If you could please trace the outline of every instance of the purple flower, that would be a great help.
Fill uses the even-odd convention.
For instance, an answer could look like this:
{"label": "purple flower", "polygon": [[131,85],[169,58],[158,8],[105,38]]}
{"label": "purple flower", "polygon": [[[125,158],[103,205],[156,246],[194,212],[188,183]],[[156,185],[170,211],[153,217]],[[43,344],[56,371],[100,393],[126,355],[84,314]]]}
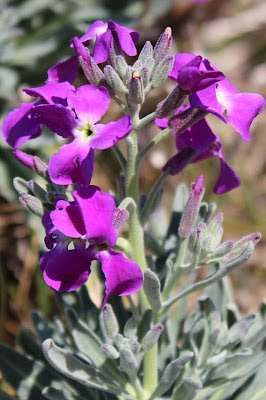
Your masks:
{"label": "purple flower", "polygon": [[[38,108],[43,106],[43,104],[48,104],[53,105],[57,104],[61,107],[67,104],[67,98],[69,94],[74,92],[75,88],[67,82],[58,83],[54,82],[48,82],[47,84],[41,87],[27,89],[23,89],[27,94],[34,97],[38,97],[38,100],[30,103],[22,103],[20,107],[7,114],[2,123],[2,133],[4,138],[11,147],[17,148],[27,141],[29,139],[37,138],[42,132],[42,126],[38,119],[30,118],[30,114],[34,109],[37,116]],[[62,131],[60,135],[65,138],[69,137],[67,132]]]}
{"label": "purple flower", "polygon": [[193,92],[200,91],[219,81],[223,80],[224,76],[222,72],[212,67],[208,59],[204,59],[200,56],[196,56],[192,54],[188,53],[178,53],[175,57],[173,68],[169,76],[172,80],[176,81],[182,89],[189,92]]}
{"label": "purple flower", "polygon": [[120,25],[111,20],[109,20],[107,24],[102,21],[97,21],[92,24],[86,33],[79,39],[84,45],[88,44],[90,40],[96,37],[96,40],[94,46],[93,57],[96,63],[101,63],[107,61],[110,53],[111,48],[112,36],[114,41],[114,45],[119,48],[115,49],[119,52],[123,51],[130,56],[135,56],[137,52],[135,45],[139,38],[139,33],[126,27]]}
{"label": "purple flower", "polygon": [[[223,81],[209,87],[199,92],[190,94],[190,103],[191,107],[195,107],[214,114],[224,122],[228,122],[242,137],[246,141],[251,141],[251,135],[249,129],[253,120],[263,109],[265,105],[265,100],[261,95],[254,93],[240,93],[226,78]],[[227,114],[226,120],[224,116],[224,110]]]}
{"label": "purple flower", "polygon": [[[117,211],[113,197],[107,193],[101,193],[100,188],[93,186],[87,186],[79,189],[73,193],[74,203],[61,200],[56,203],[56,209],[43,217],[43,223],[46,229],[46,245],[51,250],[42,257],[40,264],[46,283],[57,291],[73,291],[83,285],[88,279],[92,260],[100,260],[106,281],[105,282],[106,288],[103,305],[107,302],[110,295],[115,294],[120,296],[133,294],[141,288],[143,281],[142,273],[138,265],[130,259],[125,258],[121,252],[113,250],[118,235],[117,227],[122,225],[118,222],[119,214],[124,222],[125,218],[123,210]],[[74,245],[74,249],[67,249],[71,241]]]}
{"label": "purple flower", "polygon": [[117,121],[106,124],[96,124],[102,117],[105,113],[110,103],[110,97],[106,87],[101,87],[97,88],[92,85],[84,85],[71,93],[67,98],[67,107],[60,104],[45,104],[31,110],[29,114],[31,118],[40,124],[44,124],[50,128],[53,132],[65,137],[75,137],[71,143],[63,145],[58,152],[51,157],[49,164],[49,173],[52,180],[55,184],[66,185],[77,182],[86,185],[90,184],[93,169],[94,153],[94,149],[106,149],[116,144],[119,139],[121,139],[131,132],[132,128],[132,121],[130,116],[126,115]]}
{"label": "purple flower", "polygon": [[[176,136],[176,145],[179,152],[168,161],[163,168],[163,171],[170,169],[170,175],[175,175],[182,171],[188,164],[197,162],[215,156],[219,156],[220,166],[220,173],[214,188],[214,192],[217,194],[221,194],[231,190],[239,186],[240,184],[240,179],[233,169],[227,164],[222,151],[222,144],[219,137],[214,134],[204,118],[189,128],[181,134]],[[155,121],[160,128],[164,128],[168,126],[168,119],[155,120]],[[186,107],[183,107],[178,110],[176,114],[182,111]]]}

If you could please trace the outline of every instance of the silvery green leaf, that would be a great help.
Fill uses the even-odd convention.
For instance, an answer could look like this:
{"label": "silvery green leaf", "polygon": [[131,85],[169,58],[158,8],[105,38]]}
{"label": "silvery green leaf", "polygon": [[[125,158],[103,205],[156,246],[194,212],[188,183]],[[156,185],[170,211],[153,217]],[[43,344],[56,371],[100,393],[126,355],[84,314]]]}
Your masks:
{"label": "silvery green leaf", "polygon": [[43,363],[33,360],[3,344],[0,344],[0,370],[4,379],[17,393],[22,400],[33,400],[37,399],[40,400],[44,399],[41,392],[44,387],[50,384],[55,378],[46,368]]}
{"label": "silvery green leaf", "polygon": [[127,395],[120,387],[114,383],[104,375],[100,371],[93,367],[80,361],[69,353],[54,344],[52,340],[48,339],[43,342],[43,351],[46,358],[49,363],[58,371],[67,377],[87,387],[91,387],[99,390],[121,395]]}
{"label": "silvery green leaf", "polygon": [[263,366],[262,364],[258,369],[255,376],[253,378],[249,383],[246,381],[241,388],[240,388],[235,396],[234,400],[264,400],[266,397],[266,387],[265,383],[266,369],[266,364],[265,362]]}
{"label": "silvery green leaf", "polygon": [[157,313],[160,309],[162,304],[161,299],[161,293],[160,295],[161,286],[160,281],[156,274],[149,269],[146,269],[144,275],[144,279],[143,288],[149,303],[152,309]]}
{"label": "silvery green leaf", "polygon": [[160,379],[156,388],[149,399],[149,400],[153,400],[161,396],[162,395],[167,392],[167,391],[173,384],[176,380],[180,374],[186,363],[189,362],[194,355],[192,352],[188,352],[177,359],[171,362],[165,369],[161,378]]}
{"label": "silvery green leaf", "polygon": [[123,371],[126,372],[129,377],[133,377],[136,376],[136,375],[139,365],[135,356],[131,350],[129,348],[125,347],[120,350],[120,366]]}
{"label": "silvery green leaf", "polygon": [[35,360],[44,361],[41,345],[36,342],[36,339],[31,331],[24,327],[23,326],[20,330],[18,335],[16,339],[17,344],[18,344],[25,354],[35,359]]}
{"label": "silvery green leaf", "polygon": [[185,378],[177,388],[175,389],[171,398],[171,400],[180,400],[178,399],[186,400],[190,400],[194,399],[194,396],[198,390],[202,388],[202,383],[198,380],[193,379],[189,378]]}
{"label": "silvery green leaf", "polygon": [[66,391],[62,389],[56,389],[52,387],[45,387],[42,392],[43,395],[49,400],[59,400],[57,399],[64,400],[86,400],[85,398]]}
{"label": "silvery green leaf", "polygon": [[66,316],[71,334],[72,334],[74,341],[80,353],[85,355],[96,368],[100,368],[103,373],[108,377],[111,377],[119,382],[125,383],[125,380],[123,376],[117,369],[112,361],[112,360],[106,358],[106,355],[101,351],[101,347],[103,344],[99,338],[99,335],[97,335],[77,317],[76,313],[71,309],[66,309]]}
{"label": "silvery green leaf", "polygon": [[31,191],[30,187],[29,186],[28,182],[23,179],[19,177],[15,177],[13,180],[13,185],[17,192],[21,195],[25,194],[29,194]]}

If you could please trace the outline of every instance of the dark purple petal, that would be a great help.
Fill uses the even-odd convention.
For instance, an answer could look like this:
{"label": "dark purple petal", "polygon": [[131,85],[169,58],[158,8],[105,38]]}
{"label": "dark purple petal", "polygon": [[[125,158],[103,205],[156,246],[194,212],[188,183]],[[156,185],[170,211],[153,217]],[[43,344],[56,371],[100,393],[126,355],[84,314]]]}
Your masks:
{"label": "dark purple petal", "polygon": [[224,105],[219,103],[216,96],[216,85],[209,86],[209,87],[198,92],[194,93],[192,93],[189,97],[189,99],[191,107],[199,108],[200,109],[213,114],[215,115],[224,122],[227,123],[225,118],[223,116],[224,110],[225,112],[225,107]]}
{"label": "dark purple petal", "polygon": [[181,134],[176,136],[176,144],[178,149],[180,150],[188,146],[194,150],[201,152],[205,150],[212,143],[216,140],[216,136],[213,132],[205,119],[202,119],[189,128]]}
{"label": "dark purple petal", "polygon": [[76,37],[74,37],[72,41],[76,52],[78,57],[82,57],[83,60],[87,63],[89,63],[89,54],[88,50],[83,44],[81,40]]}
{"label": "dark purple petal", "polygon": [[30,110],[34,110],[38,104],[38,102],[34,102],[32,103],[22,103],[20,107],[14,110],[7,114],[2,123],[2,134],[7,143],[14,148],[16,148],[20,146],[33,136],[39,133],[41,127],[39,121],[33,120],[28,117]]}
{"label": "dark purple petal", "polygon": [[195,55],[190,53],[180,53],[176,55],[175,54],[175,58],[173,67],[171,73],[169,74],[169,78],[177,82],[178,75],[178,71],[184,66],[188,63],[195,58]]}
{"label": "dark purple petal", "polygon": [[241,183],[239,178],[235,171],[227,164],[224,158],[220,156],[220,171],[219,176],[214,188],[214,193],[218,194],[222,194],[238,187]]}
{"label": "dark purple petal", "polygon": [[[99,21],[96,21],[89,27],[87,31],[80,39],[81,42],[85,45],[87,45],[91,39],[106,32],[108,28],[108,24],[103,22],[104,21],[97,20]],[[73,45],[70,46],[73,47]]]}
{"label": "dark purple petal", "polygon": [[50,104],[61,104],[67,107],[67,97],[75,93],[75,88],[68,82],[56,83],[58,82],[48,82],[47,84],[41,87],[31,88],[27,89],[23,89],[24,92],[33,97],[41,97],[45,101]]}
{"label": "dark purple petal", "polygon": [[109,29],[111,29],[111,31],[115,30],[117,34],[120,45],[123,51],[130,56],[135,56],[137,53],[137,51],[134,43],[138,40],[139,36],[138,32],[132,30],[126,27],[120,25],[111,20],[109,20],[108,25]]}
{"label": "dark purple petal", "polygon": [[68,201],[60,200],[56,202],[56,209],[50,213],[51,220],[54,227],[68,237],[74,238],[78,238],[82,236],[86,233],[82,217],[80,213],[79,207],[74,202],[70,203]]}
{"label": "dark purple petal", "polygon": [[113,219],[113,215],[115,208],[115,202],[111,195],[107,193],[101,193],[100,188],[95,186],[81,187],[77,191],[73,192],[73,196],[79,207],[82,215],[88,240],[92,243],[99,245],[107,242],[111,247],[116,243],[117,237],[117,232],[112,223]]}
{"label": "dark purple petal", "polygon": [[110,249],[107,251],[101,251],[97,254],[102,264],[102,270],[104,274],[106,279],[105,283],[106,287],[105,295],[102,306],[104,306],[108,300],[109,296],[113,294],[121,296],[131,295],[138,291],[142,287],[143,281],[143,276],[139,266],[133,261],[124,257],[122,253],[114,251]]}
{"label": "dark purple petal", "polygon": [[34,158],[33,156],[26,153],[17,149],[13,151],[13,153],[17,160],[22,163],[22,164],[35,171],[36,170]]}
{"label": "dark purple petal", "polygon": [[64,145],[60,148],[59,152],[53,155],[50,160],[49,165],[49,174],[52,181],[57,184],[62,185],[66,185],[71,184],[77,182],[80,184],[89,185],[91,180],[93,170],[94,162],[94,153],[92,149],[87,144],[82,142],[79,137],[76,137],[71,143]]}
{"label": "dark purple petal", "polygon": [[174,156],[166,163],[162,169],[163,171],[167,171],[169,168],[169,174],[171,175],[175,175],[181,172],[187,165],[191,163],[198,153],[194,150],[189,147],[185,147]]}
{"label": "dark purple petal", "polygon": [[115,145],[118,141],[126,136],[131,132],[132,128],[132,120],[129,115],[125,115],[124,117],[117,121],[109,123],[105,125],[100,124],[94,125],[93,129],[96,134],[91,137],[90,144],[92,148],[97,149],[106,149]]}
{"label": "dark purple petal", "polygon": [[45,259],[43,275],[45,282],[56,291],[74,291],[83,285],[88,279],[90,272],[90,266],[91,262],[94,258],[94,252],[89,248],[85,250],[68,250],[66,249],[59,251],[55,248],[49,253],[53,252],[53,256],[50,254],[49,259]]}
{"label": "dark purple petal", "polygon": [[110,97],[108,91],[105,87],[101,87],[97,88],[92,85],[83,85],[78,88],[75,95],[69,97],[68,100],[69,107],[74,108],[81,122],[88,122],[91,124],[93,124],[100,120],[105,113],[109,105],[110,101]]}
{"label": "dark purple petal", "polygon": [[63,82],[67,81],[71,84],[76,80],[78,73],[79,62],[76,56],[73,56],[68,59],[64,61],[58,63],[49,69],[48,70],[48,77],[47,82]]}
{"label": "dark purple petal", "polygon": [[111,47],[111,43],[112,35],[109,29],[106,32],[96,37],[96,40],[94,45],[93,56],[94,59],[97,64],[105,62],[108,59]]}
{"label": "dark purple petal", "polygon": [[56,241],[54,237],[56,234],[56,229],[53,224],[49,213],[48,212],[44,214],[42,218],[42,223],[45,229],[46,235],[44,240],[45,242],[45,244],[48,249],[52,249]]}
{"label": "dark purple petal", "polygon": [[39,124],[44,124],[52,131],[56,133],[64,138],[68,138],[73,136],[72,130],[76,125],[75,115],[73,111],[59,104],[51,105],[50,104],[46,105],[40,105],[31,109],[29,113],[30,120],[35,122]]}

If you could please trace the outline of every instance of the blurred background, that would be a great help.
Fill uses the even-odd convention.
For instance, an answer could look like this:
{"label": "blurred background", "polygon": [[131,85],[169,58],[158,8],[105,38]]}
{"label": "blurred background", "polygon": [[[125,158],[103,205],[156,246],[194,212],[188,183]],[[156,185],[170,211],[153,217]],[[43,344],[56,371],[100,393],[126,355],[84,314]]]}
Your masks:
{"label": "blurred background", "polygon": [[[190,52],[203,55],[214,63],[241,92],[258,92],[266,97],[266,3],[261,0],[215,0],[205,3],[194,3],[189,0],[55,0],[0,0],[0,112],[1,120],[10,110],[31,99],[22,92],[20,88],[42,86],[47,78],[47,69],[72,54],[69,44],[73,36],[81,36],[93,21],[113,19],[120,24],[126,25],[140,32],[141,38],[138,44],[139,50],[148,39],[154,44],[158,37],[167,26],[172,27],[174,40],[172,52]],[[238,173],[242,182],[241,187],[227,194],[218,196],[213,194],[212,190],[218,174],[219,163],[215,158],[188,167],[185,172],[168,180],[165,185],[165,191],[170,195],[164,196],[161,217],[164,222],[169,213],[175,186],[184,180],[189,185],[201,172],[206,174],[206,201],[217,202],[218,207],[225,215],[224,240],[230,239],[235,240],[254,231],[261,231],[263,237],[250,261],[230,276],[236,291],[236,300],[242,313],[254,311],[265,295],[266,271],[265,267],[266,243],[266,111],[254,121],[252,128],[252,141],[247,143],[229,126],[210,116],[209,121],[216,134],[221,137],[225,148],[224,153],[228,162]],[[29,327],[29,311],[39,307],[46,316],[53,316],[57,311],[52,291],[45,285],[38,266],[39,256],[36,250],[42,246],[44,233],[40,222],[22,209],[12,185],[12,180],[16,175],[28,180],[37,178],[15,160],[9,147],[0,138],[0,339],[14,346],[14,338],[21,324]],[[170,137],[163,140],[142,166],[141,181],[141,191],[147,194],[167,159],[175,153],[174,139]],[[110,150],[97,153],[93,183],[101,186],[103,190],[115,189],[116,179],[120,174],[119,166]],[[55,137],[47,132],[40,139],[28,142],[22,150],[37,155],[46,161],[57,150],[59,143]],[[173,84],[170,80],[163,88],[158,88],[151,93],[144,107],[144,113],[150,113],[172,88]],[[159,130],[152,124],[143,131],[140,146],[144,144]],[[115,105],[109,113],[110,119],[119,117],[119,110]]]}

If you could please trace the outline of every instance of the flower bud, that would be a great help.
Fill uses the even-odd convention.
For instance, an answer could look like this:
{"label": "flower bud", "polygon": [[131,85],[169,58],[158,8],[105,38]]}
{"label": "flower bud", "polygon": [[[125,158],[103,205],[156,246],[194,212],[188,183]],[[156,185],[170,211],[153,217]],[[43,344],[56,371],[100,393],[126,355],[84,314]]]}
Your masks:
{"label": "flower bud", "polygon": [[168,55],[172,42],[172,31],[170,27],[167,27],[163,33],[160,36],[154,48],[153,54],[156,66],[166,55]]}
{"label": "flower bud", "polygon": [[152,349],[153,346],[155,345],[159,338],[164,328],[162,324],[155,324],[152,329],[148,331],[142,340],[141,344],[144,351],[146,352]]}
{"label": "flower bud", "polygon": [[106,304],[103,308],[103,319],[104,325],[106,332],[107,336],[111,339],[114,339],[116,335],[117,335],[119,331],[119,327],[118,322],[111,306],[112,305]]}
{"label": "flower bud", "polygon": [[112,66],[108,65],[104,68],[104,75],[107,82],[110,87],[116,91],[123,92],[123,94],[126,90],[126,88],[124,84],[119,76]]}
{"label": "flower bud", "polygon": [[136,72],[136,71],[132,73],[132,76],[129,82],[129,87],[128,100],[129,104],[134,105],[142,104],[144,101],[144,90],[143,86],[142,79],[138,72]]}
{"label": "flower bud", "polygon": [[40,176],[45,179],[50,181],[48,170],[48,165],[39,158],[40,157],[34,156],[35,169],[39,176]]}
{"label": "flower bud", "polygon": [[204,182],[204,176],[200,175],[195,183],[191,184],[191,191],[189,197],[182,215],[178,231],[179,238],[186,238],[192,231],[194,227],[196,221],[200,206],[202,198],[204,194],[205,190],[203,186]]}
{"label": "flower bud", "polygon": [[150,79],[151,73],[150,69],[146,67],[143,67],[140,72],[141,78],[142,76],[143,87],[145,88],[148,84]]}
{"label": "flower bud", "polygon": [[174,61],[174,56],[170,55],[168,55],[159,63],[155,70],[153,74],[152,80],[152,84],[154,88],[161,86],[166,80],[168,76],[172,69]]}
{"label": "flower bud", "polygon": [[34,214],[40,217],[42,217],[44,213],[44,209],[41,201],[35,197],[29,194],[26,194],[19,197],[19,200],[24,207],[29,211]]}
{"label": "flower bud", "polygon": [[223,243],[214,250],[212,254],[212,258],[219,258],[223,257],[231,251],[234,245],[234,242],[230,240],[227,241]]}
{"label": "flower bud", "polygon": [[113,339],[115,344],[118,349],[122,349],[123,348],[125,343],[124,344],[125,340],[123,339],[125,339],[122,335],[118,333],[119,334],[115,335],[114,339]]}
{"label": "flower bud", "polygon": [[125,372],[130,376],[132,376],[136,375],[138,368],[138,363],[133,353],[129,348],[125,347],[120,351],[120,365],[121,369]]}
{"label": "flower bud", "polygon": [[130,348],[134,354],[138,354],[140,350],[141,346],[139,342],[138,341],[134,341],[131,345]]}
{"label": "flower bud", "polygon": [[160,310],[162,304],[161,299],[160,291],[161,285],[159,280],[155,273],[150,270],[151,269],[146,269],[144,273],[144,279],[143,288],[149,303],[152,309],[157,312]]}
{"label": "flower bud", "polygon": [[124,327],[124,331],[123,332],[125,337],[129,338],[135,335],[137,331],[137,322],[135,316],[133,315],[132,317],[128,319]]}
{"label": "flower bud", "polygon": [[101,346],[101,350],[106,354],[108,358],[112,359],[116,359],[119,358],[119,353],[114,346],[107,344],[105,344]]}
{"label": "flower bud", "polygon": [[30,155],[20,150],[16,149],[13,152],[13,153],[17,160],[27,167],[31,169],[37,173],[43,178],[48,180],[49,178],[48,172],[48,168],[47,164],[42,161],[39,157]]}
{"label": "flower bud", "polygon": [[156,118],[164,118],[168,116],[172,111],[177,109],[183,102],[187,96],[188,93],[184,91],[177,86],[176,86],[172,92],[161,102],[157,105],[156,114]]}
{"label": "flower bud", "polygon": [[104,74],[95,62],[93,58],[91,56],[88,49],[87,49],[77,37],[76,36],[73,40],[73,44],[80,64],[83,70],[84,74],[91,84],[95,85],[96,87],[104,83],[105,81]]}
{"label": "flower bud", "polygon": [[149,60],[153,59],[153,47],[150,41],[146,41],[139,55],[138,60],[140,60],[142,62],[143,66],[149,66]]}
{"label": "flower bud", "polygon": [[189,107],[184,111],[174,115],[174,116],[169,119],[169,123],[168,124],[170,128],[173,135],[178,135],[186,131],[189,127],[193,125],[200,120],[206,115],[205,111],[194,108]]}
{"label": "flower bud", "polygon": [[34,181],[32,180],[31,179],[28,183],[29,186],[33,194],[40,200],[44,203],[48,202],[47,201],[47,192],[39,185]]}
{"label": "flower bud", "polygon": [[31,190],[29,185],[28,182],[23,179],[19,177],[15,177],[13,180],[13,185],[16,191],[21,195],[28,194],[30,191]]}
{"label": "flower bud", "polygon": [[194,254],[198,256],[201,252],[203,239],[202,235],[202,231],[200,227],[198,227],[192,232],[189,238],[188,245],[189,250]]}
{"label": "flower bud", "polygon": [[126,79],[126,75],[128,66],[126,62],[124,57],[122,55],[118,55],[116,58],[116,63],[118,75],[124,80]]}

